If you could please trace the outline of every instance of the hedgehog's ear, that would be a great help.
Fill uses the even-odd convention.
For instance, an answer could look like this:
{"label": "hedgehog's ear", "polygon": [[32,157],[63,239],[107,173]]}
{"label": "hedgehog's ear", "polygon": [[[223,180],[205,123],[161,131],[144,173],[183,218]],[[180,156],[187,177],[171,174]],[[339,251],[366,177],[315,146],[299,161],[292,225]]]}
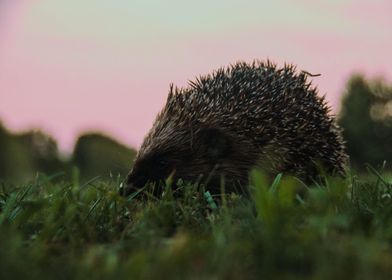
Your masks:
{"label": "hedgehog's ear", "polygon": [[228,136],[222,131],[218,129],[210,128],[200,130],[200,136],[199,140],[201,141],[201,145],[211,160],[217,160],[225,158],[228,155],[230,147],[230,140]]}

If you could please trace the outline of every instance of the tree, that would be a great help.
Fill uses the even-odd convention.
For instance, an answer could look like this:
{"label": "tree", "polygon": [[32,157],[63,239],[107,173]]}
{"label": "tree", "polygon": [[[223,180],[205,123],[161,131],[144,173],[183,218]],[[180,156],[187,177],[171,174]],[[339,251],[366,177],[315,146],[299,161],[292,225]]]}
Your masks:
{"label": "tree", "polygon": [[127,174],[129,170],[136,153],[135,150],[129,148],[108,137],[98,133],[91,133],[80,136],[76,144],[73,155],[73,163],[79,168],[82,179],[91,179],[92,177],[99,176],[108,178],[111,174],[115,176],[119,175],[123,177]]}
{"label": "tree", "polygon": [[22,182],[34,177],[37,172],[41,172],[49,174],[64,170],[64,163],[59,159],[57,145],[56,141],[50,136],[39,130],[33,130],[18,134],[11,134],[6,128],[0,124],[0,178],[4,180],[8,180],[16,182]]}
{"label": "tree", "polygon": [[363,168],[365,163],[377,166],[381,164],[385,159],[391,167],[392,159],[392,87],[388,85],[381,79],[368,81],[361,75],[354,75],[348,82],[347,88],[342,100],[342,108],[339,117],[339,123],[344,129],[343,135],[347,143],[347,150],[350,156],[352,167]]}
{"label": "tree", "polygon": [[57,143],[55,139],[49,135],[39,130],[33,130],[22,134],[18,135],[18,141],[23,147],[33,163],[35,171],[39,171],[48,174],[53,174],[60,171],[64,171],[65,167],[65,163],[59,159],[59,153]]}

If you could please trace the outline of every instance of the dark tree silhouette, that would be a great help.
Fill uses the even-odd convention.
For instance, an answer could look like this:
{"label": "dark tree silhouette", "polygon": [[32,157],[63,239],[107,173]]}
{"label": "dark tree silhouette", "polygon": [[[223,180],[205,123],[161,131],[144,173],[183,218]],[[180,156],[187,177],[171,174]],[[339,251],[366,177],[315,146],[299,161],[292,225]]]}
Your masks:
{"label": "dark tree silhouette", "polygon": [[81,177],[85,179],[91,179],[92,177],[99,176],[105,178],[109,177],[111,173],[114,177],[118,175],[125,176],[128,171],[136,154],[135,150],[129,148],[119,143],[115,140],[99,133],[89,133],[81,136],[76,143],[73,155],[73,162],[80,170]]}
{"label": "dark tree silhouette", "polygon": [[342,108],[339,117],[339,123],[344,129],[344,136],[347,142],[347,150],[350,156],[352,166],[362,169],[366,163],[376,166],[380,165],[385,159],[390,167],[392,160],[392,87],[387,85],[382,79],[368,81],[361,75],[354,75],[349,81],[344,95],[342,101]]}

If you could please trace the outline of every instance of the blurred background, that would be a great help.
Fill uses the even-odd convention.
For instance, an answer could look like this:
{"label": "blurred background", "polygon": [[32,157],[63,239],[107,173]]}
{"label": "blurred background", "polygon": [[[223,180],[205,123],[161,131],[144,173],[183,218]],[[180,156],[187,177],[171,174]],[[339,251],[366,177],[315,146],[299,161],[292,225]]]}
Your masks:
{"label": "blurred background", "polygon": [[231,0],[208,1],[110,0],[0,0],[0,180],[21,182],[34,178],[38,172],[53,174],[60,172],[70,173],[75,166],[84,180],[97,176],[106,177],[124,175],[129,169],[136,150],[165,101],[170,83],[186,87],[188,80],[239,60],[270,59],[282,67],[284,63],[293,63],[303,70],[322,76],[312,78],[321,95],[325,95],[343,128],[352,166],[361,171],[367,163],[377,167],[387,162],[386,167],[392,167],[392,0],[324,0],[320,1],[298,0],[235,1]]}

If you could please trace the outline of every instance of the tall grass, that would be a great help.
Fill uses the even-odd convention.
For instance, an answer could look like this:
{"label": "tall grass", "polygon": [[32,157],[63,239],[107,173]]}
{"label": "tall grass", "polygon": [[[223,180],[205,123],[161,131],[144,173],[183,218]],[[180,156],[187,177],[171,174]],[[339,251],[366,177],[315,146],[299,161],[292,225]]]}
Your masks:
{"label": "tall grass", "polygon": [[365,180],[353,175],[345,180],[326,178],[326,186],[305,186],[295,178],[279,175],[271,182],[259,172],[252,172],[250,198],[228,193],[215,201],[206,192],[188,184],[181,185],[181,195],[174,194],[168,187],[162,197],[157,198],[147,194],[140,199],[134,197],[124,198],[118,195],[119,179],[106,182],[96,178],[81,186],[76,174],[73,181],[60,183],[52,177],[38,176],[34,182],[17,186],[3,183],[0,188],[0,279],[225,279],[258,279],[265,278],[288,279],[392,279],[392,187],[391,182],[372,169]]}

